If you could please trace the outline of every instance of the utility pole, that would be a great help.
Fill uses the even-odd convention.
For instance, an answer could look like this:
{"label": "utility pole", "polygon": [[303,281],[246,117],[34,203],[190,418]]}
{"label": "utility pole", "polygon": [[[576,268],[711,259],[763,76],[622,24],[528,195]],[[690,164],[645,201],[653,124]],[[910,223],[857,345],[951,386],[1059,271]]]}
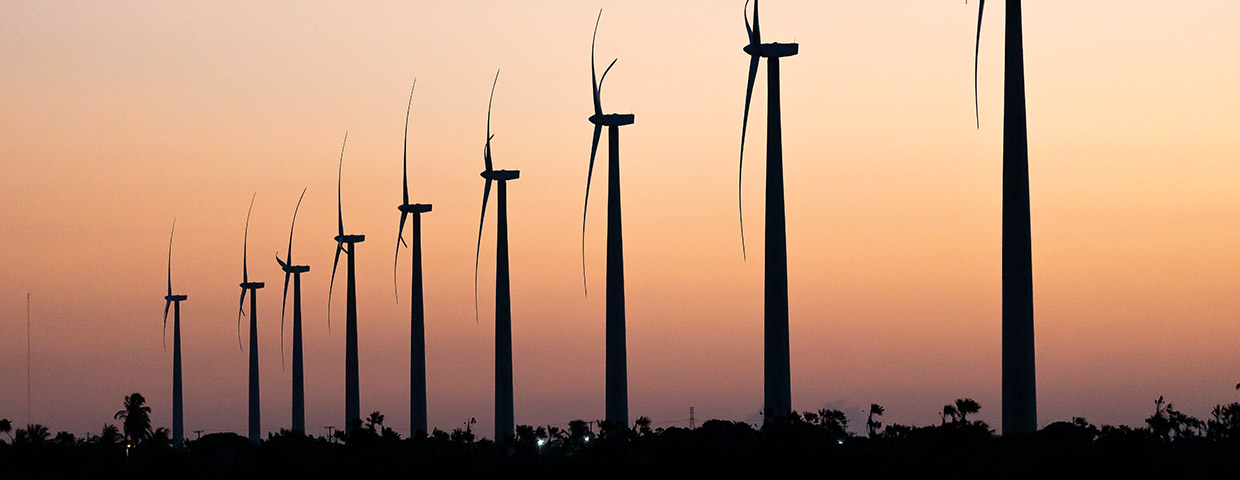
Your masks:
{"label": "utility pole", "polygon": [[31,399],[32,395],[31,384],[31,326],[30,303],[30,294],[28,291],[26,300],[27,306],[27,425],[33,424],[32,418]]}
{"label": "utility pole", "polygon": [[196,440],[198,440],[201,438],[201,434],[205,431],[203,430],[195,430],[192,432],[196,434]]}

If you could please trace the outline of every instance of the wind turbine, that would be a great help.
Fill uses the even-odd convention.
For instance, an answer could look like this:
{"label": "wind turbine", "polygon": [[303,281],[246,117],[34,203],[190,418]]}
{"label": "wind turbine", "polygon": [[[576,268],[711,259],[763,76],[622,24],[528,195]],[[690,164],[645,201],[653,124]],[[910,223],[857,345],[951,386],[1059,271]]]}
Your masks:
{"label": "wind turbine", "polygon": [[400,246],[403,244],[409,247],[403,240],[403,231],[408,216],[412,215],[412,244],[411,250],[412,260],[411,309],[411,340],[410,381],[411,436],[425,434],[427,429],[426,370],[421,237],[421,213],[428,213],[433,209],[431,204],[410,204],[407,174],[407,143],[409,115],[416,81],[415,79],[410,96],[406,114],[403,161],[403,202],[397,207],[401,214],[394,264],[394,282]]}
{"label": "wind turbine", "polygon": [[264,288],[264,282],[250,282],[248,278],[248,224],[256,192],[248,209],[243,244],[243,280],[240,284],[241,291],[238,314],[238,335],[239,349],[241,348],[240,321],[242,315],[247,291],[250,297],[250,319],[249,340],[250,344],[249,365],[249,396],[248,429],[250,442],[257,443],[262,440],[260,413],[259,371],[258,352],[258,341],[256,307],[256,295],[258,289]]}
{"label": "wind turbine", "polygon": [[187,300],[187,295],[174,295],[171,280],[171,262],[172,244],[175,232],[175,218],[169,240],[168,266],[168,284],[163,325],[165,342],[164,347],[166,351],[166,330],[169,307],[175,305],[174,314],[173,391],[172,395],[173,399],[173,446],[180,448],[184,439],[183,416],[183,404],[180,319],[180,302]]}
{"label": "wind turbine", "polygon": [[[742,129],[740,157],[743,170],[744,142],[751,98],[760,58],[768,58],[768,118],[766,196],[764,311],[764,420],[775,420],[785,418],[791,410],[791,404],[786,231],[784,201],[779,62],[779,58],[797,55],[799,44],[761,43],[758,13],[758,1],[754,0],[754,21],[751,29],[748,19],[746,2],[745,22],[750,42],[742,50],[751,56]],[[741,217],[741,232],[743,255],[744,249],[743,211]],[[738,200],[740,197],[740,181],[738,177]]]}
{"label": "wind turbine", "polygon": [[302,341],[301,286],[300,278],[301,274],[309,271],[309,266],[293,264],[291,257],[293,230],[297,213],[306,190],[304,188],[294,212],[290,230],[289,243],[285,261],[281,261],[277,253],[276,260],[285,274],[283,294],[281,322],[281,345],[282,363],[284,347],[283,339],[285,308],[287,301],[288,287],[290,274],[293,278],[294,292],[293,326],[292,421],[292,431],[305,434],[304,372]]}
{"label": "wind turbine", "polygon": [[475,265],[475,303],[477,316],[477,277],[482,231],[484,223],[487,202],[493,181],[498,182],[497,203],[496,303],[495,370],[495,441],[501,442],[514,436],[514,416],[510,288],[508,248],[507,208],[506,187],[507,181],[519,179],[519,170],[492,170],[491,141],[493,137],[490,131],[491,106],[499,74],[497,70],[488,106],[486,143],[484,147],[485,170],[479,174],[486,180],[483,197]]}
{"label": "wind turbine", "polygon": [[[1036,390],[1030,212],[1028,161],[1028,146],[1021,5],[1020,0],[1006,0],[1004,88],[1002,253],[1002,426],[1004,434],[1028,434],[1037,431]],[[977,67],[980,54],[980,37],[985,1],[979,3],[977,38],[975,50],[975,116],[980,130],[980,110],[977,98]]]}
{"label": "wind turbine", "polygon": [[590,185],[598,146],[603,126],[608,128],[609,153],[608,170],[608,204],[606,298],[606,375],[605,406],[606,420],[615,426],[628,426],[628,416],[626,333],[624,276],[620,178],[619,153],[619,126],[634,124],[634,114],[603,114],[601,103],[601,88],[607,74],[616,61],[611,62],[599,80],[596,76],[594,62],[594,46],[602,10],[596,21],[591,48],[591,69],[594,113],[589,119],[594,128],[583,213],[582,243],[583,287],[585,282],[585,235]]}
{"label": "wind turbine", "polygon": [[358,344],[354,247],[365,240],[365,235],[346,235],[344,230],[341,200],[341,179],[344,149],[347,139],[347,132],[342,147],[338,171],[338,235],[333,238],[337,244],[333,266],[332,277],[329,283],[328,322],[330,327],[330,311],[331,293],[334,286],[334,278],[341,252],[347,253],[346,335],[345,384],[345,414],[346,434],[351,433],[354,421],[360,421]]}

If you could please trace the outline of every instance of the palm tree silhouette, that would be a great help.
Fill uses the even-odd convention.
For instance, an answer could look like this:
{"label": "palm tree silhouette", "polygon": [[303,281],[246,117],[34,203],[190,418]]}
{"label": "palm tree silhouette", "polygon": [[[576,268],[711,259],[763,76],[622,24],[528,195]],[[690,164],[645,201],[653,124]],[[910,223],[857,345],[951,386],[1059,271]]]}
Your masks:
{"label": "palm tree silhouette", "polygon": [[153,430],[152,433],[145,443],[145,445],[152,446],[159,448],[165,448],[171,446],[171,433],[166,427],[160,427]]}
{"label": "palm tree silhouette", "polygon": [[368,417],[365,422],[366,424],[366,428],[373,432],[377,432],[381,433],[383,429],[383,424],[385,416],[378,411],[373,411]]}
{"label": "palm tree silhouette", "polygon": [[114,419],[121,420],[125,437],[133,444],[138,444],[150,437],[152,432],[150,418],[151,407],[145,405],[145,399],[141,394],[136,392],[124,397],[124,409],[117,411],[114,415]]}
{"label": "palm tree silhouette", "polygon": [[880,405],[875,403],[871,405],[866,423],[869,437],[875,437],[883,424],[879,421],[874,420],[874,416],[882,416],[884,412],[884,408]]}
{"label": "palm tree silhouette", "polygon": [[977,414],[980,410],[980,404],[977,402],[969,398],[963,399],[956,399],[954,409],[959,413],[959,421],[962,423],[967,423],[967,414]]}
{"label": "palm tree silhouette", "polygon": [[28,424],[26,428],[17,430],[17,437],[14,443],[20,443],[41,444],[46,442],[50,437],[50,432],[46,427],[40,424]]}
{"label": "palm tree silhouette", "polygon": [[116,425],[110,424],[105,424],[100,434],[96,439],[96,443],[103,445],[116,445],[120,443],[121,435]]}
{"label": "palm tree silhouette", "polygon": [[947,420],[950,416],[954,424],[954,422],[958,421],[959,415],[957,408],[953,404],[949,404],[944,406],[941,415],[941,425],[946,425]]}

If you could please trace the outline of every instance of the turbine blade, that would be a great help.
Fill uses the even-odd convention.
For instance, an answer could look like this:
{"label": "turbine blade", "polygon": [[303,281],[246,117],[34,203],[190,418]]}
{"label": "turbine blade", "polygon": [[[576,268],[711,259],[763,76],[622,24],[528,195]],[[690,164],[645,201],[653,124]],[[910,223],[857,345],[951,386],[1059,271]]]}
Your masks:
{"label": "turbine blade", "polygon": [[758,46],[763,42],[763,33],[759,30],[758,23],[758,0],[754,0],[754,25],[750,30],[749,23],[749,0],[745,0],[745,32],[749,32],[749,45]]}
{"label": "turbine blade", "polygon": [[167,276],[167,295],[170,296],[172,295],[171,268],[171,257],[173,240],[175,232],[175,218],[174,220],[170,236],[168,253]]}
{"label": "turbine blade", "polygon": [[492,183],[492,180],[488,178],[485,183],[480,220],[480,224],[476,249],[475,266],[474,291],[476,325],[478,322],[478,297],[477,293],[478,289],[478,274],[480,251],[480,245],[485,217],[486,207]]}
{"label": "turbine blade", "polygon": [[[175,217],[170,234],[167,272],[167,296],[172,296],[171,268],[171,261],[172,245],[175,232]],[[166,323],[167,317],[172,301],[167,298],[165,308],[163,323],[163,347],[166,352]]]}
{"label": "turbine blade", "polygon": [[341,181],[343,158],[348,133],[346,132],[342,145],[342,149],[338,169],[338,235],[344,236],[341,195]]}
{"label": "turbine blade", "polygon": [[[290,228],[288,247],[285,264],[292,265],[291,255],[293,235],[293,229],[294,231],[296,217],[301,203],[304,198],[304,194],[306,193],[306,188],[303,188],[303,191],[300,196],[295,209]],[[278,260],[278,254],[277,256],[277,262]]]}
{"label": "turbine blade", "polygon": [[595,162],[598,145],[600,141],[602,126],[601,124],[596,124],[594,130],[587,177],[587,184],[585,196],[585,205],[583,209],[582,236],[582,258],[583,280],[583,290],[588,297],[588,290],[586,278],[585,234],[586,232],[586,218],[588,210],[588,202],[593,170]]}
{"label": "turbine blade", "polygon": [[493,137],[490,126],[491,124],[491,117],[494,94],[498,79],[499,74],[499,70],[497,70],[490,96],[488,104],[487,122],[486,143],[484,154],[485,170],[489,172],[493,170],[492,166],[490,148],[490,142]]}
{"label": "turbine blade", "polygon": [[407,175],[407,149],[408,127],[411,108],[411,104],[415,87],[416,89],[416,77],[415,79],[410,94],[406,118],[404,135],[403,160],[403,174],[402,178],[403,182],[403,204],[409,204],[408,182]]}
{"label": "turbine blade", "polygon": [[743,8],[743,13],[746,31],[747,31],[747,37],[750,41],[751,45],[754,44],[753,39],[753,30],[749,22],[749,18],[748,11],[749,0],[747,0]]}
{"label": "turbine blade", "polygon": [[748,115],[750,108],[754,84],[756,79],[757,71],[760,57],[756,55],[752,55],[748,75],[748,79],[744,109],[740,155],[738,170],[738,209],[740,220],[740,230],[741,234],[743,258],[747,260],[747,255],[745,247],[743,223],[743,199],[742,195],[743,175],[743,159],[745,140],[747,129]]}
{"label": "turbine blade", "polygon": [[[287,300],[288,286],[291,273],[286,270],[285,273],[284,283],[282,299],[281,324],[281,336],[282,370],[284,370],[285,363],[284,358],[284,354],[285,350],[284,345],[284,329],[286,308]],[[276,260],[283,269],[287,269],[288,265],[280,260],[277,253]]]}
{"label": "turbine blade", "polygon": [[975,80],[974,84],[975,90],[975,112],[976,128],[980,129],[980,104],[978,98],[978,66],[980,55],[980,38],[982,23],[984,8],[984,0],[980,0],[975,47]]}
{"label": "turbine blade", "polygon": [[334,276],[337,270],[338,263],[343,246],[339,241],[335,253],[335,257],[333,263],[333,267],[331,277],[329,283],[328,312],[328,329],[330,334],[330,322],[332,293],[334,286]]}
{"label": "turbine blade", "polygon": [[488,137],[487,142],[484,146],[483,154],[484,158],[485,171],[489,172],[493,170],[492,165],[492,161],[490,141],[493,137],[493,135]]}
{"label": "turbine blade", "polygon": [[601,17],[602,9],[600,9],[593,34],[591,46],[591,65],[592,85],[594,114],[601,116],[602,114],[600,93],[601,87],[596,75],[595,64],[595,46],[598,28]]}
{"label": "turbine blade", "polygon": [[244,314],[243,311],[243,307],[246,294],[246,289],[243,287],[241,290],[241,294],[239,303],[239,307],[237,319],[237,331],[238,339],[239,351],[243,350],[240,332],[240,322],[241,318]]}
{"label": "turbine blade", "polygon": [[399,295],[398,288],[397,271],[400,247],[405,243],[403,239],[403,231],[408,214],[408,212],[402,211],[401,214],[398,235],[398,239],[395,250],[394,267],[394,287],[397,303],[399,303]]}
{"label": "turbine blade", "polygon": [[167,317],[172,301],[167,299],[166,302],[163,320],[163,348],[166,352],[166,323]]}
{"label": "turbine blade", "polygon": [[281,333],[282,371],[285,367],[284,352],[284,326],[286,313],[288,286],[291,274],[287,270],[292,264],[291,256],[293,235],[296,217],[301,203],[308,187],[304,187],[295,208],[290,227],[290,232],[288,245],[288,249],[286,253],[286,261],[281,261],[277,252],[276,260],[281,267],[285,272],[282,300],[281,323]]}
{"label": "turbine blade", "polygon": [[243,241],[243,283],[248,283],[248,224],[251,215],[255,197],[256,197],[256,191],[252,199],[247,214],[247,218],[245,226]]}
{"label": "turbine blade", "polygon": [[601,89],[607,75],[610,70],[615,64],[618,60],[618,58],[613,60],[605,70],[603,75],[599,78],[599,84],[597,92],[597,95],[600,100],[599,113],[601,116]]}

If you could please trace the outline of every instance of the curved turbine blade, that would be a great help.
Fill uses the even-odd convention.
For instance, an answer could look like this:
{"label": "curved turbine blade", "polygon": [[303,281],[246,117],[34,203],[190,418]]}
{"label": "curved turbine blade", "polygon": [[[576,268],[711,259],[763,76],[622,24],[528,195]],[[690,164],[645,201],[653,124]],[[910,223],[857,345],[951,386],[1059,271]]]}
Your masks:
{"label": "curved turbine blade", "polygon": [[[481,211],[478,237],[477,241],[475,259],[474,297],[475,303],[475,320],[477,324],[479,320],[477,287],[481,239],[485,219],[486,207],[492,184],[492,178],[486,178]],[[493,170],[491,153],[491,140],[495,137],[491,133],[490,129],[493,100],[500,70],[498,69],[494,80],[489,99],[488,104],[486,139],[486,143],[484,147],[484,153],[485,171],[489,172]]]}
{"label": "curved turbine blade", "polygon": [[753,55],[750,62],[743,118],[740,157],[738,169],[738,210],[740,218],[740,226],[743,258],[747,259],[747,255],[745,247],[743,224],[743,199],[742,195],[743,175],[743,159],[745,140],[747,129],[748,115],[751,103],[753,89],[756,78],[759,61],[760,57]]}
{"label": "curved turbine blade", "polygon": [[476,249],[475,266],[474,291],[475,309],[476,323],[478,323],[478,303],[477,299],[478,283],[478,273],[480,252],[480,248],[482,233],[485,217],[486,207],[489,196],[491,190],[492,180],[488,178],[485,184],[482,205],[478,237]]}
{"label": "curved turbine blade", "polygon": [[743,223],[743,159],[745,139],[747,131],[748,114],[750,109],[753,88],[756,78],[760,56],[758,55],[761,42],[758,7],[758,0],[754,0],[754,15],[752,27],[749,22],[748,13],[748,0],[747,0],[744,11],[745,24],[751,48],[751,59],[749,67],[746,95],[743,118],[742,134],[738,172],[738,211],[739,217],[743,259],[748,259],[745,245]]}
{"label": "curved turbine blade", "polygon": [[[171,262],[172,244],[175,231],[175,217],[170,235],[167,272],[167,296],[171,297],[172,293],[171,270]],[[166,321],[172,301],[166,298],[165,310],[163,320],[163,347],[166,352]]]}
{"label": "curved turbine blade", "polygon": [[416,89],[416,77],[410,90],[411,91],[407,107],[407,111],[404,134],[403,153],[403,204],[408,204],[409,200],[407,174],[407,148],[408,128],[411,109],[411,104],[415,87]]}
{"label": "curved turbine blade", "polygon": [[490,142],[493,137],[490,127],[491,123],[491,116],[493,99],[498,78],[500,71],[497,70],[490,96],[488,104],[486,140],[486,144],[484,154],[485,170],[489,172],[493,170],[490,148]]}
{"label": "curved turbine blade", "polygon": [[347,144],[347,138],[348,132],[346,132],[342,146],[338,169],[338,235],[344,236],[343,220],[342,213],[341,186],[342,169],[343,159],[343,154],[345,150],[345,144]]}
{"label": "curved turbine blade", "polygon": [[601,17],[602,9],[600,9],[594,30],[591,46],[591,65],[592,85],[594,114],[601,116],[602,114],[600,92],[600,83],[597,79],[594,60],[595,54],[595,46],[598,28]]}
{"label": "curved turbine blade", "polygon": [[491,167],[492,165],[492,159],[490,141],[493,139],[494,135],[490,135],[487,139],[487,142],[484,146],[483,154],[484,157],[485,171],[489,172],[493,170]]}
{"label": "curved turbine blade", "polygon": [[246,289],[243,287],[241,290],[238,315],[237,318],[237,335],[238,341],[239,351],[243,351],[242,342],[240,332],[240,320],[243,315],[243,307],[246,294]]}
{"label": "curved turbine blade", "polygon": [[335,254],[332,272],[329,283],[328,312],[328,329],[330,334],[330,322],[332,293],[334,286],[334,276],[337,270],[338,262],[340,257],[340,253],[344,250],[343,244],[337,241],[338,245]]}
{"label": "curved turbine blade", "polygon": [[297,214],[301,203],[304,198],[304,194],[306,193],[306,188],[303,188],[303,191],[296,205],[290,228],[290,233],[286,258],[285,263],[292,266],[291,254],[293,241],[293,231]]}
{"label": "curved turbine blade", "polygon": [[979,4],[979,10],[977,28],[975,50],[975,67],[974,71],[975,77],[975,111],[976,127],[980,130],[980,106],[978,98],[978,66],[980,54],[980,38],[984,8],[984,0],[981,0]]}
{"label": "curved turbine blade", "polygon": [[400,247],[403,244],[407,245],[403,240],[403,232],[407,218],[409,212],[402,211],[401,214],[398,233],[398,240],[395,247],[394,266],[394,290],[397,303],[399,303],[399,292],[397,274]]}
{"label": "curved turbine blade", "polygon": [[288,286],[291,274],[287,269],[292,265],[291,256],[293,234],[293,230],[295,226],[295,220],[302,200],[306,191],[304,187],[297,203],[290,228],[290,233],[287,253],[285,262],[280,260],[277,252],[276,260],[281,267],[285,272],[283,291],[281,319],[281,341],[282,363],[282,371],[284,367],[284,328],[287,299]]}
{"label": "curved turbine blade", "polygon": [[590,157],[588,169],[587,182],[585,197],[585,205],[583,209],[582,236],[582,258],[583,280],[583,290],[588,297],[588,289],[586,282],[586,267],[585,244],[586,220],[588,209],[588,202],[593,170],[595,163],[597,148],[600,141],[602,126],[601,124],[596,124],[594,130]]}
{"label": "curved turbine blade", "polygon": [[166,300],[164,316],[163,321],[163,348],[166,352],[166,322],[169,309],[172,303],[172,300]]}
{"label": "curved turbine blade", "polygon": [[246,221],[243,239],[243,283],[248,281],[248,223],[251,217],[252,209],[256,195],[256,191],[252,198],[251,203],[247,212],[247,219]]}
{"label": "curved turbine blade", "polygon": [[[344,234],[342,211],[341,186],[343,155],[347,141],[348,132],[346,132],[342,145],[342,149],[340,159],[340,164],[338,168],[338,235],[343,238]],[[334,276],[337,269],[340,253],[343,249],[343,243],[338,240],[336,249],[331,278],[329,285],[328,314],[328,328],[330,334],[331,296],[334,285]]]}
{"label": "curved turbine blade", "polygon": [[748,36],[750,40],[750,44],[755,47],[759,46],[761,43],[758,12],[758,0],[754,0],[754,14],[752,28],[751,27],[748,20],[748,0],[747,0],[745,7],[745,22]]}
{"label": "curved turbine blade", "polygon": [[[411,104],[416,84],[416,77],[412,86],[407,108],[404,136],[402,163],[402,169],[403,205],[409,205],[408,181],[407,170],[407,149],[408,127],[411,109]],[[399,295],[397,275],[397,270],[399,255],[399,250],[402,245],[408,246],[403,237],[404,226],[407,218],[407,212],[402,211],[399,229],[398,230],[398,238],[394,258],[394,290],[397,303],[399,303]]]}
{"label": "curved turbine blade", "polygon": [[284,344],[285,307],[287,303],[287,297],[288,285],[291,274],[292,273],[287,270],[290,265],[279,259],[277,252],[276,256],[276,260],[281,267],[285,272],[284,284],[282,302],[281,329],[281,347],[282,369],[283,371],[285,366],[284,355],[285,349]]}
{"label": "curved turbine blade", "polygon": [[601,91],[602,85],[605,80],[606,76],[610,70],[615,64],[618,60],[618,58],[613,60],[605,70],[603,75],[599,78],[598,89],[596,92],[596,96],[599,100],[599,113],[601,116]]}
{"label": "curved turbine blade", "polygon": [[[256,191],[252,198],[247,215],[243,240],[243,284],[248,282],[248,224],[252,212],[252,208],[256,195]],[[237,320],[238,330],[238,336],[239,350],[243,350],[240,332],[240,320],[244,313],[243,309],[246,291],[245,287],[242,287]]]}

